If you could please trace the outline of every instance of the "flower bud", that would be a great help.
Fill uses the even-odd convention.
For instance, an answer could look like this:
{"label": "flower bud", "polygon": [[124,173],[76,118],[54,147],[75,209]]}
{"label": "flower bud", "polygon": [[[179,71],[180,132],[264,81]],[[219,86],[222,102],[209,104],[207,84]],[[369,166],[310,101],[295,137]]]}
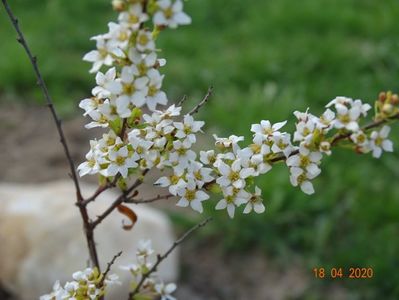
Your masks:
{"label": "flower bud", "polygon": [[393,94],[391,98],[391,103],[394,105],[398,105],[399,103],[399,96],[397,94]]}
{"label": "flower bud", "polygon": [[382,108],[382,110],[385,114],[389,115],[393,113],[394,107],[394,106],[388,103],[385,103]]}
{"label": "flower bud", "polygon": [[378,99],[380,102],[384,102],[386,100],[387,96],[385,92],[380,92]]}
{"label": "flower bud", "polygon": [[119,12],[124,11],[126,9],[126,5],[124,1],[122,0],[113,0],[112,3],[112,5],[114,9],[115,10]]}

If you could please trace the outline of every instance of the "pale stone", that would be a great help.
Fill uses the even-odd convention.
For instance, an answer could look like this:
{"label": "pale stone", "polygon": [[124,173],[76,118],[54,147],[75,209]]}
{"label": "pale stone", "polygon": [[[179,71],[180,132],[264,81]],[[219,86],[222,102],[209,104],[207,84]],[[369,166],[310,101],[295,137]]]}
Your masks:
{"label": "pale stone", "polygon": [[[71,274],[76,271],[84,269],[88,260],[87,248],[82,229],[82,223],[78,209],[74,204],[75,200],[74,186],[70,180],[49,183],[32,185],[28,184],[0,184],[0,280],[4,286],[22,300],[31,300],[51,291],[54,281],[58,279],[62,283],[71,279]],[[171,225],[165,214],[153,208],[143,205],[130,205],[138,216],[138,221],[131,231],[122,230],[122,221],[124,217],[116,211],[100,224],[96,230],[95,238],[103,270],[108,261],[119,251],[123,251],[122,256],[118,259],[113,268],[113,273],[117,273],[124,285],[112,290],[107,299],[126,299],[129,287],[130,277],[128,272],[119,270],[119,266],[134,262],[135,252],[139,239],[151,238],[156,253],[163,253],[172,245],[174,238]],[[165,281],[175,281],[178,274],[177,252],[175,252],[160,265],[159,274]],[[116,192],[107,191],[100,196],[96,202],[89,205],[89,210],[92,218],[102,213],[118,195]],[[84,184],[82,190],[84,195],[88,196],[95,190],[96,186]]]}

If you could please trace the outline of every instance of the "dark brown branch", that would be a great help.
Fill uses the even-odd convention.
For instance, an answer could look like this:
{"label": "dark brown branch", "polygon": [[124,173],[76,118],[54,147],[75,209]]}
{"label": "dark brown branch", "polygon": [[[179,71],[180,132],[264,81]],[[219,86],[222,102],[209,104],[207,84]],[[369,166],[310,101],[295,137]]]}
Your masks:
{"label": "dark brown branch", "polygon": [[141,176],[135,181],[131,187],[130,187],[125,191],[112,203],[110,207],[104,211],[101,215],[99,215],[95,221],[91,222],[90,226],[93,231],[97,225],[98,226],[109,214],[110,214],[121,204],[127,199],[128,199],[130,193],[132,192],[143,183],[143,179],[146,174],[147,174],[149,170],[147,169],[143,171]]}
{"label": "dark brown branch", "polygon": [[158,195],[155,197],[147,199],[135,199],[131,198],[124,201],[126,203],[141,204],[146,203],[150,203],[155,202],[161,200],[166,200],[170,198],[175,197],[175,195],[169,194],[165,195]]}
{"label": "dark brown branch", "polygon": [[213,87],[209,87],[207,93],[201,101],[187,114],[192,115],[198,112],[200,108],[206,104],[209,100],[213,92]]}
{"label": "dark brown branch", "polygon": [[110,271],[112,266],[115,262],[117,258],[121,256],[123,252],[121,251],[115,255],[110,262],[108,262],[106,270],[103,272],[102,277],[100,282],[100,286],[102,286],[106,278],[106,277]]}
{"label": "dark brown branch", "polygon": [[[16,18],[6,0],[2,0],[2,3],[7,13],[12,24],[18,35],[17,40],[23,47],[30,61],[37,79],[37,83],[40,87],[55,123],[62,146],[69,164],[70,174],[75,185],[77,202],[82,202],[83,199],[75,166],[63,131],[61,121],[56,111],[51,97],[46,84],[41,74],[37,61],[37,57],[33,55],[25,38],[20,28],[18,19]],[[86,238],[89,250],[91,260],[94,266],[99,267],[99,263],[96,248],[94,241],[93,233],[90,228],[89,224],[90,220],[87,211],[85,207],[81,206],[79,208],[83,220]]]}
{"label": "dark brown branch", "polygon": [[182,235],[179,239],[175,241],[171,247],[162,255],[158,255],[155,263],[151,269],[150,269],[144,274],[134,290],[133,291],[129,293],[129,300],[133,299],[133,297],[139,293],[141,288],[145,281],[152,273],[156,272],[159,265],[173,252],[175,248],[185,241],[189,236],[212,220],[212,218],[207,218],[190,229]]}

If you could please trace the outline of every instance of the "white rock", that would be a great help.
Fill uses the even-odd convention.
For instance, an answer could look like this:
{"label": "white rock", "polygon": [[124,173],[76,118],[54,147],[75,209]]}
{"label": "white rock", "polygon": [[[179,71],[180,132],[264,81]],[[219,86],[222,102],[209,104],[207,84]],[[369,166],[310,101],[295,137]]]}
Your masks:
{"label": "white rock", "polygon": [[[58,279],[63,283],[71,278],[71,274],[86,267],[88,259],[87,249],[82,227],[82,223],[78,209],[74,204],[75,200],[74,186],[70,180],[49,183],[32,185],[28,184],[0,184],[0,280],[4,286],[22,300],[32,300],[51,291],[53,283]],[[144,205],[131,206],[138,216],[138,220],[132,231],[126,231],[122,229],[123,216],[115,211],[104,221],[99,225],[95,237],[103,270],[107,262],[119,251],[123,251],[122,255],[117,261],[113,268],[113,273],[117,273],[124,285],[110,291],[107,299],[125,299],[128,293],[130,278],[128,272],[119,270],[119,266],[134,262],[135,256],[135,250],[139,239],[150,238],[157,253],[162,253],[172,245],[174,238],[171,225],[167,217],[159,211]],[[178,275],[177,253],[173,253],[160,267],[159,274],[166,281],[175,281]],[[95,203],[88,206],[92,218],[102,213],[118,194],[114,192],[108,191],[101,195]],[[84,184],[81,189],[86,197],[95,190],[95,186]]]}

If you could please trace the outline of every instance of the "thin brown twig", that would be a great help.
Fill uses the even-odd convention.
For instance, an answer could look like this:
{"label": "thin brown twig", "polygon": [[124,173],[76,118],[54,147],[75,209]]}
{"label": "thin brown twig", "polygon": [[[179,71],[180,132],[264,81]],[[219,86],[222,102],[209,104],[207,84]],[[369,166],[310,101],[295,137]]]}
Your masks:
{"label": "thin brown twig", "polygon": [[147,199],[137,199],[131,198],[124,201],[125,203],[140,204],[146,203],[150,203],[161,200],[166,200],[170,198],[175,197],[175,195],[169,194],[165,195],[158,195],[155,197]]}
{"label": "thin brown twig", "polygon": [[183,95],[182,99],[178,102],[176,106],[179,107],[181,107],[188,98],[187,95]]}
{"label": "thin brown twig", "polygon": [[203,99],[187,114],[192,115],[198,112],[200,108],[206,104],[209,100],[213,92],[213,86],[209,87],[207,92]]}
{"label": "thin brown twig", "polygon": [[102,273],[102,277],[100,282],[100,286],[102,286],[106,278],[106,277],[110,271],[112,266],[115,262],[117,258],[121,256],[123,252],[121,251],[115,255],[114,256],[111,260],[111,261],[107,263],[107,265],[106,270]]}
{"label": "thin brown twig", "polygon": [[[21,29],[18,20],[13,13],[7,1],[8,0],[2,0],[2,3],[7,13],[12,24],[18,35],[17,40],[24,49],[29,59],[34,71],[37,81],[37,83],[40,87],[55,123],[61,143],[63,147],[70,169],[70,174],[75,186],[77,202],[82,202],[83,199],[78,178],[73,160],[62,128],[62,123],[57,113],[46,84],[39,69],[37,61],[37,57],[33,55]],[[89,251],[91,260],[94,266],[100,268],[94,239],[94,235],[89,226],[90,220],[86,208],[80,205],[79,209],[83,220],[85,233]]]}
{"label": "thin brown twig", "polygon": [[102,214],[98,216],[96,220],[92,221],[90,224],[91,229],[93,230],[110,214],[121,204],[127,199],[128,199],[130,193],[132,192],[143,183],[144,177],[148,172],[149,170],[147,169],[142,172],[142,175],[138,178],[137,178],[135,182],[116,199]]}
{"label": "thin brown twig", "polygon": [[129,300],[133,299],[133,297],[139,293],[142,286],[146,280],[152,273],[156,272],[159,265],[173,252],[175,248],[185,241],[190,235],[205,225],[213,219],[210,217],[199,223],[184,233],[179,239],[175,241],[171,247],[162,255],[158,255],[155,263],[141,278],[141,279],[133,291],[129,293]]}
{"label": "thin brown twig", "polygon": [[117,174],[112,182],[110,182],[108,181],[105,185],[101,186],[99,186],[95,192],[89,197],[83,200],[82,202],[76,204],[79,206],[81,205],[85,206],[89,204],[91,202],[95,201],[97,197],[101,195],[102,193],[111,188],[116,186],[116,183],[120,176],[121,175]]}

